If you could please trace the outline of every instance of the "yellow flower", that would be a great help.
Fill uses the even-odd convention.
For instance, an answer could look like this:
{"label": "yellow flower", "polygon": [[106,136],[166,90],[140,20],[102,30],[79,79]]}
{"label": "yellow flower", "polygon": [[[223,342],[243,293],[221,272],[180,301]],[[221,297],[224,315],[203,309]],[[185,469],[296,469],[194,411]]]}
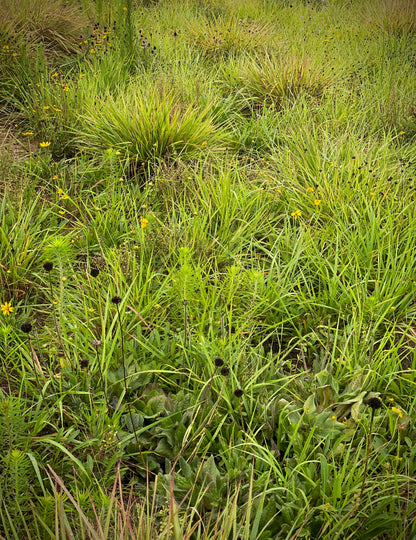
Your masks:
{"label": "yellow flower", "polygon": [[61,210],[60,209],[59,214],[63,215],[67,212],[65,210]]}
{"label": "yellow flower", "polygon": [[405,131],[401,131],[400,130],[399,135],[401,135],[405,134]]}
{"label": "yellow flower", "polygon": [[68,86],[64,86],[63,89],[66,93],[67,92],[69,91],[69,87]]}
{"label": "yellow flower", "polygon": [[319,199],[315,199],[314,204],[315,206],[319,206],[321,204],[321,200]]}
{"label": "yellow flower", "polygon": [[28,136],[33,135],[33,132],[29,131],[27,132],[25,132],[21,135],[25,136]]}
{"label": "yellow flower", "polygon": [[64,193],[62,189],[60,188],[58,188],[57,193],[60,198],[63,194]]}
{"label": "yellow flower", "polygon": [[403,414],[401,410],[393,406],[391,409],[393,413],[397,415],[399,418],[403,418]]}
{"label": "yellow flower", "polygon": [[80,78],[81,78],[85,77],[85,73],[80,73]]}
{"label": "yellow flower", "polygon": [[314,188],[312,187],[308,187],[307,189],[307,193],[312,193],[314,192]]}
{"label": "yellow flower", "polygon": [[148,220],[146,218],[142,218],[140,219],[141,227],[142,229],[146,228],[147,224],[148,224]]}
{"label": "yellow flower", "polygon": [[58,77],[59,73],[58,75],[58,72],[54,72],[56,73],[53,73],[52,77],[56,77],[54,78]]}
{"label": "yellow flower", "polygon": [[45,110],[48,110],[50,107],[46,105],[47,106],[43,106],[44,111]]}
{"label": "yellow flower", "polygon": [[95,49],[93,48],[91,48],[90,52],[91,54],[95,54]]}
{"label": "yellow flower", "polygon": [[9,315],[13,312],[14,308],[11,306],[10,302],[6,302],[0,306],[0,308],[4,315]]}
{"label": "yellow flower", "polygon": [[40,147],[45,148],[49,146],[50,146],[51,142],[47,141],[48,142],[40,142]]}
{"label": "yellow flower", "polygon": [[295,218],[295,219],[299,218],[302,214],[302,213],[298,208],[297,210],[291,213],[291,216]]}
{"label": "yellow flower", "polygon": [[207,144],[206,140],[205,142],[204,140],[201,145],[203,147],[205,147]]}

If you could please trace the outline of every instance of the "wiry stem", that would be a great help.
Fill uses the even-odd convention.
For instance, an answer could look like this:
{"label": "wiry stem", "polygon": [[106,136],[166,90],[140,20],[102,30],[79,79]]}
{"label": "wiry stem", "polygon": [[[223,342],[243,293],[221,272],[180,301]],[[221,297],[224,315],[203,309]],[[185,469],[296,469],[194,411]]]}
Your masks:
{"label": "wiry stem", "polygon": [[141,450],[133,419],[133,416],[130,404],[127,398],[127,377],[125,357],[124,348],[124,341],[120,310],[119,309],[119,298],[115,297],[118,301],[114,302],[116,306],[118,316],[118,320],[120,329],[120,334],[122,355],[123,375],[124,387],[128,411],[134,435],[136,442],[137,448],[142,459],[143,464],[147,471],[147,465]]}
{"label": "wiry stem", "polygon": [[187,343],[187,331],[188,333],[187,323],[188,315],[187,310],[188,302],[186,299],[183,301],[184,309],[184,347],[182,359],[182,369],[180,379],[180,384],[182,384],[183,380],[183,373],[185,366],[185,359]]}
{"label": "wiry stem", "polygon": [[110,411],[110,406],[105,386],[103,374],[101,364],[100,358],[98,350],[98,346],[95,346],[97,361],[99,371],[100,375],[100,378],[104,394],[107,406],[107,410],[109,414]]}
{"label": "wiry stem", "polygon": [[358,504],[360,503],[363,493],[367,474],[370,448],[372,437],[373,422],[374,420],[375,409],[371,409],[371,413],[370,430],[367,439],[365,465],[362,484],[360,492],[358,499]]}

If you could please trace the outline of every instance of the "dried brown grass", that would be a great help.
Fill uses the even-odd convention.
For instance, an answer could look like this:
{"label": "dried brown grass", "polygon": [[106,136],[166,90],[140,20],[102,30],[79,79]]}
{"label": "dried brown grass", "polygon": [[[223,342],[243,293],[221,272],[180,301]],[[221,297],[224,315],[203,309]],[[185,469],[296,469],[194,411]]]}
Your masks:
{"label": "dried brown grass", "polygon": [[388,33],[398,36],[416,32],[416,0],[379,0],[376,2],[368,2],[364,12],[364,20],[367,25],[375,27]]}
{"label": "dried brown grass", "polygon": [[71,54],[79,50],[79,44],[83,31],[88,24],[87,15],[78,7],[58,1],[30,0],[1,0],[0,5],[0,37],[3,42],[17,47],[23,42],[28,52],[35,53],[39,46],[43,45],[45,52],[48,56],[59,56]]}

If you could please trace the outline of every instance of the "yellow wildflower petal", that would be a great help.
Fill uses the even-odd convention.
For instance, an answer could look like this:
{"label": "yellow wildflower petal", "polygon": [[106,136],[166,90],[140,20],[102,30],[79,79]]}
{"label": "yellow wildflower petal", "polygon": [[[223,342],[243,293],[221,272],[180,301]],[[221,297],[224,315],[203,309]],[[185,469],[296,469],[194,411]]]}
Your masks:
{"label": "yellow wildflower petal", "polygon": [[0,306],[1,311],[2,311],[5,316],[9,316],[13,311],[15,309],[11,306],[10,302],[6,302]]}

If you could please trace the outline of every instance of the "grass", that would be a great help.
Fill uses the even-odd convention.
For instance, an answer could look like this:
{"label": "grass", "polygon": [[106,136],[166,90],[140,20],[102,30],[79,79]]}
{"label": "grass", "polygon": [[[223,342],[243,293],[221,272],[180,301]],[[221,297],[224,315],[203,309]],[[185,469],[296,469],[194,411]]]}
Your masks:
{"label": "grass", "polygon": [[415,537],[415,284],[415,104],[414,3],[385,0],[376,8],[363,0],[206,2],[116,2],[83,0],[51,7],[41,2],[5,2],[0,27],[0,129],[5,138],[0,148],[0,539],[245,539],[411,539]]}

